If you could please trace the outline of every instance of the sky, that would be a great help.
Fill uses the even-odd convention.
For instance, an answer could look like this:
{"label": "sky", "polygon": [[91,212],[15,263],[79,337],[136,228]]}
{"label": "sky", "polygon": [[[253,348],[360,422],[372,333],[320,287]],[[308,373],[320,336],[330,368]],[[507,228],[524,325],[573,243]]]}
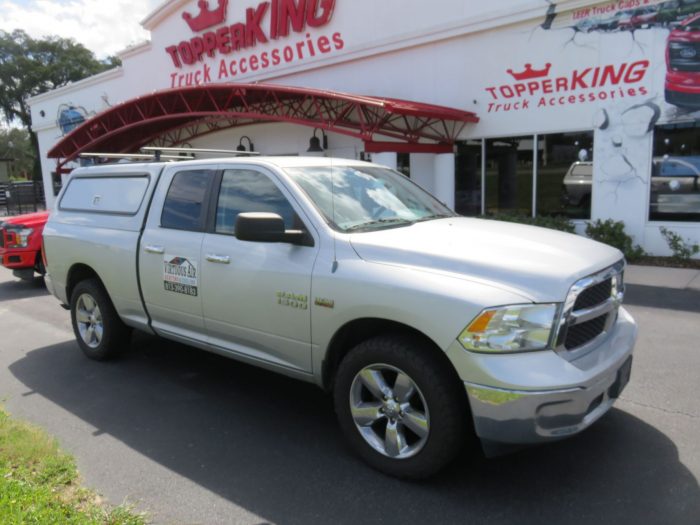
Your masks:
{"label": "sky", "polygon": [[72,38],[94,52],[97,57],[101,59],[148,39],[148,34],[139,23],[165,0],[0,0],[0,29],[10,32],[15,29],[21,29],[34,37],[42,37],[51,35]]}

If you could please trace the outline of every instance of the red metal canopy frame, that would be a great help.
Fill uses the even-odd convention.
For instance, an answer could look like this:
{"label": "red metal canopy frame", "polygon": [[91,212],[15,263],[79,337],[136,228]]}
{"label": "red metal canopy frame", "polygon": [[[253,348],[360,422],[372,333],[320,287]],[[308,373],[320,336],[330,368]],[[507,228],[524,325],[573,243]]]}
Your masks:
{"label": "red metal canopy frame", "polygon": [[[163,90],[136,98],[109,109],[87,121],[67,135],[49,151],[48,157],[58,159],[57,173],[70,171],[63,167],[84,152],[131,153],[146,145],[176,146],[198,137],[226,129],[267,122],[283,122],[318,128],[364,140],[366,152],[397,152],[440,153],[451,152],[454,142],[468,123],[476,123],[479,119],[474,113],[451,108],[396,99],[359,96],[330,91],[265,84],[240,84],[228,83]],[[385,140],[374,141],[377,136]]]}

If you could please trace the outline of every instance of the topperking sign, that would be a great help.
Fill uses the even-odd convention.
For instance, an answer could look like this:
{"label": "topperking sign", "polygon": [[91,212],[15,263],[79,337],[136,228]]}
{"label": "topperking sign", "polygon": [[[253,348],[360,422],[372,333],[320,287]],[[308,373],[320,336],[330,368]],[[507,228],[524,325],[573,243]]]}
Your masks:
{"label": "topperking sign", "polygon": [[[332,18],[336,0],[271,0],[262,2],[245,10],[245,18],[230,25],[227,21],[227,11],[229,0],[218,0],[217,6],[211,9],[207,0],[198,0],[198,13],[194,14],[187,10],[182,13],[183,24],[195,35],[168,46],[164,49],[175,68],[179,70],[171,74],[171,87],[180,87],[230,79],[237,76],[261,71],[274,66],[296,62],[341,50],[345,45],[341,33],[313,35],[309,31],[328,25]],[[266,49],[257,53],[253,49],[264,44]],[[196,66],[196,70],[183,73],[182,69],[193,69],[188,66]],[[302,38],[290,42],[294,34],[299,34]],[[279,40],[283,45],[273,45]],[[227,58],[233,54],[237,58]],[[215,63],[210,59],[218,59]]]}
{"label": "topperking sign", "polygon": [[562,74],[551,74],[552,63],[546,63],[542,68],[536,68],[528,62],[521,71],[507,70],[510,81],[485,87],[489,97],[488,113],[509,112],[520,111],[535,108],[577,105],[601,101],[613,102],[624,99],[647,96],[649,92],[646,86],[642,84],[646,77],[651,63],[647,59],[616,64],[596,65],[572,69]]}

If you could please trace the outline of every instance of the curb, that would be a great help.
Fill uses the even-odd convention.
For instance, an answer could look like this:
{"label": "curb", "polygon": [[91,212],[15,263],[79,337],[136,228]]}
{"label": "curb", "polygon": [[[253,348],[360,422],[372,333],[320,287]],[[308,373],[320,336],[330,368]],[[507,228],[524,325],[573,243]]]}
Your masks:
{"label": "curb", "polygon": [[690,269],[658,267],[653,266],[628,265],[625,271],[625,284],[649,286],[683,290],[686,289],[700,291],[700,270]]}

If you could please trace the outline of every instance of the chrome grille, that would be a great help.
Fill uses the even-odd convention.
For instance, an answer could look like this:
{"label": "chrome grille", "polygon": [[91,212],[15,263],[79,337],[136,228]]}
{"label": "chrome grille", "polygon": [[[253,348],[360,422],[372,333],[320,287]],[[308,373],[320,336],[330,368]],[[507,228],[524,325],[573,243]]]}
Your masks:
{"label": "chrome grille", "polygon": [[610,298],[612,290],[612,278],[609,278],[600,283],[583,290],[577,298],[574,307],[574,311],[590,308],[604,302],[605,301]]}
{"label": "chrome grille", "polygon": [[582,346],[594,339],[603,332],[607,319],[607,315],[601,315],[601,316],[574,326],[569,326],[566,337],[564,345],[568,351]]}
{"label": "chrome grille", "polygon": [[571,353],[577,355],[595,347],[594,343],[611,329],[617,317],[617,312],[623,298],[624,290],[623,278],[624,260],[597,273],[579,280],[571,287],[564,306],[556,342],[556,346],[558,351]]}
{"label": "chrome grille", "polygon": [[668,52],[669,65],[672,70],[681,71],[697,72],[700,67],[700,43],[696,42],[670,42]]}

